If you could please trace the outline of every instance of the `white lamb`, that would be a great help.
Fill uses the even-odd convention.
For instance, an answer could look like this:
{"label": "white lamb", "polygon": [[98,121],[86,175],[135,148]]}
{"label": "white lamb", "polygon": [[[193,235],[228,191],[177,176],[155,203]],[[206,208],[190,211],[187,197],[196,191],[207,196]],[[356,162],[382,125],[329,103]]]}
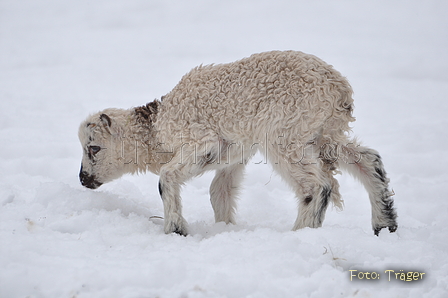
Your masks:
{"label": "white lamb", "polygon": [[389,182],[379,154],[374,150],[360,145],[348,137],[349,123],[355,120],[352,116],[353,107],[352,90],[347,80],[331,66],[314,56],[294,51],[273,51],[253,55],[249,57],[232,63],[197,67],[184,76],[174,89],[160,100],[156,100],[143,106],[126,110],[120,109],[107,109],[88,117],[80,126],[79,136],[84,152],[79,178],[83,186],[94,189],[125,174],[150,171],[160,176],[159,189],[164,205],[164,232],[187,235],[187,224],[182,215],[180,191],[181,185],[191,178],[210,170],[216,170],[216,175],[210,187],[210,195],[216,222],[235,223],[234,217],[238,189],[242,180],[244,167],[258,150],[269,160],[273,167],[292,188],[298,200],[299,212],[292,230],[308,227],[316,228],[322,225],[329,201],[342,209],[339,185],[334,176],[340,169],[346,170],[360,180],[368,191],[372,209],[372,226],[376,236],[382,228],[388,227],[391,233],[397,229],[396,213],[388,186]]}

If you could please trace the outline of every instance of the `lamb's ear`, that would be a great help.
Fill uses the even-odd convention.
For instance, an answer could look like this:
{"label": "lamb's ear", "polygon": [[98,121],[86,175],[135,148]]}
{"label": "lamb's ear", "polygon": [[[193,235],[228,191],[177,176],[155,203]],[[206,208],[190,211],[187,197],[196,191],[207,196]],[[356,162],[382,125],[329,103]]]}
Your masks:
{"label": "lamb's ear", "polygon": [[[122,131],[123,131],[120,125],[115,120],[112,124],[112,120],[106,113],[105,115],[104,113],[100,115],[100,120],[106,131],[113,136],[122,136]],[[113,127],[112,125],[113,123]]]}
{"label": "lamb's ear", "polygon": [[100,117],[100,119],[105,126],[109,128],[111,127],[112,122],[110,118],[107,114],[101,114]]}

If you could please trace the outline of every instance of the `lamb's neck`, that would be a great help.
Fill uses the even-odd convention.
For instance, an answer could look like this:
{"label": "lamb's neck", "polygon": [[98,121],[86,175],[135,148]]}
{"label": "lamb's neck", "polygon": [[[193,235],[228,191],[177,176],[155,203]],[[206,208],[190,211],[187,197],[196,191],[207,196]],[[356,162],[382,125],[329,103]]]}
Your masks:
{"label": "lamb's neck", "polygon": [[130,109],[128,121],[124,124],[126,128],[125,131],[127,132],[124,136],[122,141],[124,160],[127,170],[132,173],[149,171],[158,174],[161,167],[164,163],[168,162],[170,157],[160,148],[160,144],[157,139],[157,135],[153,127],[153,123],[155,122],[160,102],[156,100],[143,106]]}

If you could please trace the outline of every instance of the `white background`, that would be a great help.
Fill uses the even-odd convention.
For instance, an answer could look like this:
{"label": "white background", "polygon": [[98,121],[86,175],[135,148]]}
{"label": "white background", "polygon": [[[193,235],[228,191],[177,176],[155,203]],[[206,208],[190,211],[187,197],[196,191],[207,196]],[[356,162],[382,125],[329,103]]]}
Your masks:
{"label": "white background", "polygon": [[[447,127],[448,95],[448,4],[444,1],[299,1],[292,0],[260,1],[173,1],[1,0],[0,5],[0,297],[108,297],[447,297],[448,277]],[[323,228],[290,232],[297,213],[294,195],[268,165],[256,165],[260,156],[249,165],[239,205],[236,225],[215,224],[208,194],[212,173],[193,180],[183,189],[184,215],[190,225],[190,236],[164,235],[162,220],[149,217],[163,215],[163,207],[157,191],[158,177],[152,174],[124,177],[93,191],[83,188],[77,180],[82,152],[77,136],[78,124],[89,114],[108,107],[128,108],[144,104],[169,92],[185,73],[199,64],[230,62],[260,51],[293,49],[316,55],[332,65],[349,79],[355,92],[355,112],[354,135],[381,153],[394,190],[399,224],[395,234],[383,230],[379,237],[374,237],[370,224],[370,207],[365,190],[347,174],[338,176],[346,207],[341,213],[329,207]],[[417,282],[387,281],[386,269],[425,272],[423,280]],[[350,268],[380,273],[380,281],[350,281]]]}

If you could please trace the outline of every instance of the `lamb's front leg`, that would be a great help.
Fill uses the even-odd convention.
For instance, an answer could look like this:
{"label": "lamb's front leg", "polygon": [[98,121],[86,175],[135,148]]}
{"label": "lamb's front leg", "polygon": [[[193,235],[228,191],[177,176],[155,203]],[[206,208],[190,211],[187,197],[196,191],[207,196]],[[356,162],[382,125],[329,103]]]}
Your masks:
{"label": "lamb's front leg", "polygon": [[236,198],[243,174],[244,166],[243,164],[235,164],[223,169],[217,170],[215,177],[212,182],[210,188],[210,198],[215,215],[215,221],[235,224],[234,216],[236,205]]}
{"label": "lamb's front leg", "polygon": [[180,194],[180,187],[182,183],[175,171],[162,171],[160,175],[159,186],[159,192],[161,196],[163,202],[164,208],[164,230],[166,234],[172,233],[176,233],[185,236],[188,234],[187,229],[187,224],[185,220],[182,216],[182,208]]}

